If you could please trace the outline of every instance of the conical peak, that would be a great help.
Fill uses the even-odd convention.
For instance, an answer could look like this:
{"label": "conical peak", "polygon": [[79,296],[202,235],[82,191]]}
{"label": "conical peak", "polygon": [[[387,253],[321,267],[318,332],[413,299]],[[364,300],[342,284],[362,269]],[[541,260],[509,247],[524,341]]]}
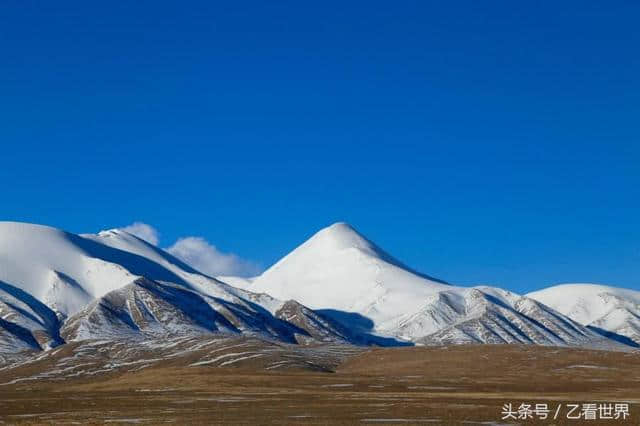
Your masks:
{"label": "conical peak", "polygon": [[303,245],[310,248],[312,247],[316,250],[327,251],[334,251],[355,248],[370,252],[373,254],[378,254],[379,249],[370,241],[350,225],[344,222],[337,222],[319,231]]}
{"label": "conical peak", "polygon": [[373,242],[363,235],[351,225],[345,222],[337,222],[319,231],[288,255],[283,258],[270,269],[279,269],[285,263],[296,263],[298,262],[315,264],[319,258],[331,258],[337,256],[342,256],[342,252],[346,250],[355,249],[368,256],[389,263],[428,280],[446,284],[446,282],[413,270],[389,254]]}
{"label": "conical peak", "polygon": [[335,236],[353,234],[359,234],[351,225],[345,222],[337,222],[324,228],[317,232],[317,234],[325,233],[330,234]]}
{"label": "conical peak", "polygon": [[327,227],[322,229],[315,234],[318,235],[325,235],[335,239],[354,238],[364,238],[356,229],[349,224],[345,222],[337,222]]}

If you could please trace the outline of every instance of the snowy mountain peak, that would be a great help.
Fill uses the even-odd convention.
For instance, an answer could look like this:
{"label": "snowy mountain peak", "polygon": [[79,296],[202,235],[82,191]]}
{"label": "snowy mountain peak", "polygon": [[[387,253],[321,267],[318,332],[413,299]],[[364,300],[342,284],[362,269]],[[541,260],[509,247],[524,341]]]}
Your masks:
{"label": "snowy mountain peak", "polygon": [[107,238],[110,237],[128,237],[128,236],[136,238],[138,238],[128,232],[121,229],[115,228],[111,228],[113,229],[109,229],[103,230],[97,233],[98,236]]}
{"label": "snowy mountain peak", "polygon": [[141,238],[133,234],[122,229],[114,228],[113,229],[103,230],[96,234],[83,234],[83,236],[88,237],[93,237],[97,236],[103,239],[110,239],[119,240],[129,243],[127,244],[144,245],[154,247],[153,245]]}
{"label": "snowy mountain peak", "polygon": [[358,249],[370,255],[378,257],[385,257],[384,253],[373,243],[361,234],[352,226],[344,222],[337,222],[319,231],[299,247],[299,249],[309,250],[313,250],[316,255],[330,254],[332,252],[350,249]]}
{"label": "snowy mountain peak", "polygon": [[640,291],[595,284],[562,284],[528,294],[528,297],[535,299],[547,305],[578,322],[594,329],[607,332],[610,336],[618,339],[626,337],[640,346]]}
{"label": "snowy mountain peak", "polygon": [[125,231],[115,230],[79,235],[44,226],[0,221],[0,353],[49,348],[75,340],[106,338],[162,339],[164,335],[243,334],[288,342],[347,341],[366,344],[523,343],[597,346],[623,343],[637,347],[640,342],[640,292],[601,286],[561,286],[533,294],[528,299],[501,289],[483,286],[470,288],[452,286],[412,271],[346,223],[337,223],[319,231],[259,277],[241,282],[241,289],[201,274],[163,250]]}
{"label": "snowy mountain peak", "polygon": [[316,264],[322,261],[339,257],[342,262],[352,263],[356,267],[364,263],[386,265],[391,265],[426,279],[444,284],[444,282],[419,273],[411,269],[385,251],[349,224],[345,222],[337,222],[320,230],[265,272],[267,276],[273,271],[282,269],[283,265],[302,264]]}
{"label": "snowy mountain peak", "polygon": [[320,313],[315,313],[303,306],[296,309],[307,318],[295,324],[274,315],[285,303],[263,295],[256,295],[235,288],[201,274],[161,249],[124,231],[112,230],[94,234],[79,235],[44,226],[0,221],[0,354],[36,349],[46,349],[74,340],[101,338],[117,339],[127,337],[144,339],[167,334],[198,335],[204,333],[243,334],[268,338],[290,343],[311,341],[318,338],[324,341],[343,341],[345,334]]}
{"label": "snowy mountain peak", "polygon": [[392,323],[408,312],[415,312],[421,308],[430,294],[451,287],[446,284],[414,272],[386,253],[375,244],[346,223],[336,223],[318,232],[258,277],[247,287],[250,291],[269,294],[274,297],[284,300],[294,299],[314,309],[325,309],[346,314],[350,318],[360,317],[360,322],[368,325],[364,327],[370,329]]}

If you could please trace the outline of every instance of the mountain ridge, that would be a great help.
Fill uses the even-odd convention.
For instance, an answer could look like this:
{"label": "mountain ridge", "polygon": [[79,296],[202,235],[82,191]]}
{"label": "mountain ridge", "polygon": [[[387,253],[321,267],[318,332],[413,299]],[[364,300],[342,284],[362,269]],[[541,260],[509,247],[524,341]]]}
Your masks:
{"label": "mountain ridge", "polygon": [[[590,339],[597,346],[603,344],[603,336],[550,309],[543,308],[527,298],[508,291],[488,286],[460,287],[413,272],[346,223],[339,222],[319,231],[288,254],[261,275],[240,283],[249,291],[264,292],[280,299],[295,299],[340,321],[365,327],[367,332],[403,342],[426,344],[459,343],[526,343],[572,345],[589,344]],[[528,314],[535,311],[539,319]],[[530,334],[522,333],[523,327]]]}
{"label": "mountain ridge", "polygon": [[124,334],[147,338],[151,336],[176,332],[174,318],[187,333],[218,332],[217,327],[203,327],[202,316],[208,316],[206,323],[231,321],[236,323],[235,328],[227,326],[224,332],[253,335],[296,343],[298,336],[305,339],[320,335],[324,341],[341,341],[344,337],[331,328],[331,320],[308,322],[305,330],[277,317],[275,312],[285,303],[264,295],[255,295],[233,287],[200,273],[161,250],[126,232],[107,231],[94,235],[77,235],[45,226],[12,222],[0,222],[0,347],[0,351],[11,352],[29,349],[41,350],[57,346],[71,340],[111,338]]}
{"label": "mountain ridge", "polygon": [[627,338],[640,347],[640,291],[598,284],[589,284],[571,283],[558,285],[529,293],[528,296],[548,305],[567,316],[588,327],[612,338]]}
{"label": "mountain ridge", "polygon": [[30,350],[46,350],[69,342],[127,338],[142,341],[171,339],[185,335],[241,335],[293,344],[314,344],[332,342],[362,345],[431,345],[473,343],[507,343],[594,347],[621,350],[626,348],[619,339],[611,339],[594,324],[584,324],[533,298],[490,286],[459,287],[413,271],[346,223],[340,222],[319,231],[258,277],[247,279],[219,279],[205,275],[161,249],[125,231],[114,229],[92,234],[75,234],[50,227],[16,222],[0,222],[0,352],[12,353]]}

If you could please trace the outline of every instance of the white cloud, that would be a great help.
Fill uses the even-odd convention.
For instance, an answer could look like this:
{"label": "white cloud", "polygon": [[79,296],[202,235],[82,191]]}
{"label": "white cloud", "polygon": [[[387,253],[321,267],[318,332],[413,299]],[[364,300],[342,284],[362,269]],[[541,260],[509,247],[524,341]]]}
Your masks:
{"label": "white cloud", "polygon": [[226,275],[245,276],[255,276],[262,270],[256,263],[243,259],[232,253],[224,253],[220,251],[213,245],[209,243],[204,239],[199,237],[187,237],[179,239],[170,247],[165,250],[196,269],[210,276]]}
{"label": "white cloud", "polygon": [[[234,254],[222,252],[203,238],[199,237],[190,236],[179,238],[174,244],[164,250],[201,272],[210,276],[227,275],[247,277],[258,275],[262,270],[259,264],[242,258]],[[130,233],[154,245],[158,246],[160,233],[152,226],[142,222],[136,222],[120,229]]]}
{"label": "white cloud", "polygon": [[147,224],[140,222],[135,222],[132,224],[127,226],[120,229],[136,236],[152,244],[157,246],[159,241],[159,234],[157,230],[153,227]]}

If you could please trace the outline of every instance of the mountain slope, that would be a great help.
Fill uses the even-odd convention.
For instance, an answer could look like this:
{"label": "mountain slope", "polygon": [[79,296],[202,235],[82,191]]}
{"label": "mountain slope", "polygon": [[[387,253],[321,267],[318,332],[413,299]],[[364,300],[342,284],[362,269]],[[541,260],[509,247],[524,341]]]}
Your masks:
{"label": "mountain slope", "polygon": [[72,340],[114,338],[125,335],[145,338],[182,333],[228,333],[258,335],[287,342],[306,341],[319,337],[326,341],[342,341],[344,337],[331,320],[318,313],[305,312],[322,320],[308,323],[302,328],[278,317],[278,312],[286,303],[265,295],[256,295],[233,287],[199,273],[167,253],[126,232],[115,230],[102,232],[97,235],[77,235],[45,226],[0,221],[0,352],[14,352],[27,349],[45,349]]}
{"label": "mountain slope", "polygon": [[386,338],[396,339],[386,343],[416,342],[426,344],[461,343],[525,343],[555,345],[582,345],[606,346],[615,344],[554,310],[532,300],[504,290],[485,286],[470,288],[453,286],[411,270],[382,250],[347,224],[337,223],[320,231],[250,283],[246,288],[255,292],[264,292],[280,299],[294,299],[339,321],[346,327]]}
{"label": "mountain slope", "polygon": [[[268,338],[288,343],[298,343],[347,340],[349,336],[330,320],[295,302],[282,302],[253,295],[237,296],[232,289],[226,298],[213,297],[172,283],[158,282],[143,278],[138,279],[93,301],[85,308],[67,320],[61,330],[61,335],[67,342],[96,339],[117,339],[127,337],[168,338],[209,334],[240,334]],[[273,314],[255,301],[260,301],[275,311]]]}
{"label": "mountain slope", "polygon": [[265,292],[278,299],[294,299],[314,309],[334,309],[346,312],[358,312],[378,323],[383,323],[396,317],[402,312],[411,311],[421,306],[423,299],[436,292],[451,287],[443,282],[421,276],[409,270],[360,234],[347,224],[338,223],[320,231],[254,280],[246,289],[256,292]]}
{"label": "mountain slope", "polygon": [[[437,303],[428,305],[431,312],[443,312],[451,311],[451,306],[458,306],[458,311],[451,316],[449,324],[443,324],[432,332],[417,341],[428,344],[473,343],[490,343],[494,344],[515,343],[563,346],[585,346],[611,348],[618,346],[607,339],[538,302],[503,290],[489,287],[478,287],[462,290],[439,292]],[[459,299],[454,305],[450,302],[453,297]]]}
{"label": "mountain slope", "polygon": [[612,333],[613,338],[625,337],[640,345],[640,291],[593,284],[566,284],[550,287],[527,295],[549,306],[580,323],[605,334]]}
{"label": "mountain slope", "polygon": [[159,344],[183,336],[242,335],[289,343],[308,343],[330,342],[385,345],[471,343],[518,343],[618,348],[621,344],[606,337],[600,328],[606,328],[634,339],[638,329],[637,314],[638,300],[626,293],[607,291],[606,298],[613,307],[597,308],[588,303],[585,312],[603,314],[575,321],[540,302],[501,289],[489,287],[457,287],[411,270],[346,224],[338,223],[319,232],[259,277],[242,280],[228,279],[242,289],[200,273],[163,250],[121,230],[104,231],[98,234],[78,235],[44,226],[0,221],[0,353],[48,349],[68,342],[89,340],[112,341],[120,339],[154,340]]}

